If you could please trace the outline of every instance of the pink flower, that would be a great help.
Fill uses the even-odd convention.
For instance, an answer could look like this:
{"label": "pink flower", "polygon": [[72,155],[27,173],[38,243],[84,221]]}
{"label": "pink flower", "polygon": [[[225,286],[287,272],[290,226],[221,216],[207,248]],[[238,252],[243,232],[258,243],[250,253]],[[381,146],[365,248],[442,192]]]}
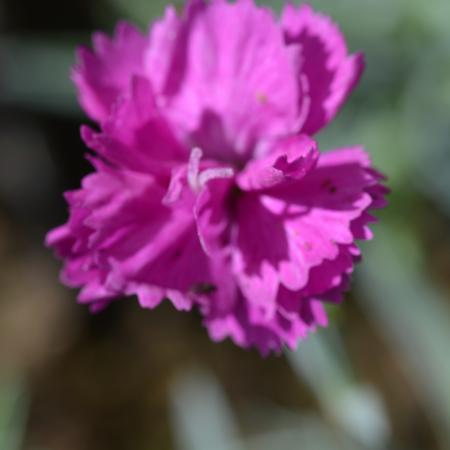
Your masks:
{"label": "pink flower", "polygon": [[293,349],[312,330],[327,323],[323,302],[340,302],[355,262],[361,257],[354,239],[371,239],[367,225],[374,220],[367,210],[384,206],[385,189],[380,183],[382,176],[372,169],[366,152],[358,146],[320,154],[312,136],[333,118],[360,77],[363,67],[362,54],[349,55],[342,34],[329,18],[314,12],[309,6],[286,6],[279,22],[269,9],[258,7],[250,0],[236,2],[191,0],[180,17],[171,6],[146,35],[128,24],[119,24],[112,40],[101,33],[93,35],[94,50],[80,49],[73,75],[81,103],[89,116],[99,124],[99,132],[83,126],[82,137],[95,156],[89,156],[95,171],[83,179],[81,189],[66,194],[71,216],[66,224],[48,233],[47,242],[65,262],[61,280],[67,285],[81,288],[78,299],[96,312],[123,295],[136,295],[142,307],[153,308],[166,298],[179,310],[199,309],[213,341],[229,337],[241,347],[255,346],[264,354],[281,349],[284,344]]}

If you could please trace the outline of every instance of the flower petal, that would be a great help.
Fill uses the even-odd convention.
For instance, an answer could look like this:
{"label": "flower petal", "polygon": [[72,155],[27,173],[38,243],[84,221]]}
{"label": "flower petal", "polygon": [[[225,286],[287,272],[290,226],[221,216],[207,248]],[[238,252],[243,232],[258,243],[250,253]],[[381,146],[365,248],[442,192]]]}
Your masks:
{"label": "flower petal", "polygon": [[[192,144],[200,147],[208,157],[223,160],[238,159],[248,158],[261,136],[269,137],[292,131],[297,114],[297,86],[290,54],[285,47],[282,34],[273,16],[268,10],[256,7],[252,1],[241,0],[235,3],[217,1],[207,5],[202,2],[196,8],[192,7],[182,19],[183,23],[177,27],[173,27],[173,13],[167,13],[166,20],[158,24],[158,43],[170,41],[170,45],[164,47],[171,51],[171,69],[164,83],[158,80],[157,85],[166,86],[163,93],[165,107],[174,124]],[[149,73],[157,70],[155,57],[149,57],[146,68]],[[160,36],[166,26],[165,39]]]}
{"label": "flower petal", "polygon": [[263,352],[278,348],[282,343],[292,347],[312,329],[326,323],[326,317],[320,306],[321,301],[341,301],[354,265],[360,255],[354,243],[354,239],[369,239],[369,235],[358,231],[367,229],[367,225],[375,219],[366,212],[381,201],[384,189],[379,183],[381,178],[371,169],[367,154],[359,147],[338,150],[321,155],[316,166],[300,179],[291,183],[281,183],[261,193],[249,191],[241,193],[236,214],[239,227],[233,250],[233,270],[241,291],[245,308],[245,315],[241,312],[238,318],[223,317],[215,319],[210,325],[212,336],[218,339],[222,336],[229,335],[237,341],[249,343],[248,336],[238,327],[256,327],[258,338],[251,337],[251,343],[260,340],[259,347]]}
{"label": "flower petal", "polygon": [[109,117],[104,122],[100,134],[87,127],[82,127],[81,133],[86,145],[97,152],[101,156],[117,166],[138,172],[149,173],[155,175],[169,176],[172,168],[186,157],[187,152],[175,138],[167,122],[162,116],[155,102],[153,91],[148,80],[134,75],[130,81],[130,90],[118,100]]}
{"label": "flower petal", "polygon": [[332,22],[330,18],[315,12],[308,4],[297,7],[289,3],[282,12],[281,23],[284,30],[286,42],[288,46],[300,44],[301,60],[299,78],[298,83],[303,86],[304,94],[300,100],[303,105],[307,107],[308,112],[303,123],[302,131],[307,134],[312,135],[332,120],[360,78],[364,67],[364,59],[361,53],[349,55],[344,38],[337,25]]}
{"label": "flower petal", "polygon": [[322,264],[326,260],[334,261],[339,255],[341,246],[351,245],[355,239],[367,239],[370,235],[354,234],[357,228],[365,227],[371,220],[371,216],[366,215],[366,211],[372,208],[375,200],[371,193],[374,188],[379,185],[379,179],[375,177],[371,171],[368,156],[361,148],[349,148],[322,154],[315,169],[311,171],[299,182],[274,188],[266,193],[267,197],[263,200],[265,205],[276,216],[276,220],[282,223],[286,238],[286,252],[283,259],[279,261],[280,280],[288,289],[299,290],[307,286],[311,269]]}
{"label": "flower petal", "polygon": [[228,199],[232,186],[231,180],[226,178],[212,179],[207,183],[199,194],[194,209],[194,216],[196,220],[198,234],[203,250],[209,255],[225,247],[229,241],[230,223],[230,205]]}
{"label": "flower petal", "polygon": [[274,145],[274,147],[267,155],[257,159],[251,160],[237,177],[237,183],[240,188],[246,191],[255,190],[261,190],[273,187],[282,183],[299,180],[305,176],[309,171],[313,169],[317,161],[319,155],[316,143],[311,139],[303,135],[298,136],[292,136],[278,140]]}
{"label": "flower petal", "polygon": [[94,51],[84,48],[79,48],[77,53],[78,61],[72,72],[72,78],[78,89],[79,100],[87,114],[96,121],[101,122],[107,118],[115,101],[128,87],[133,75],[141,74],[143,70],[143,58],[144,52],[149,40],[133,26],[122,21],[117,26],[112,39],[102,33],[96,33],[93,37]]}
{"label": "flower petal", "polygon": [[262,355],[266,356],[272,352],[279,353],[285,345],[291,349],[295,349],[300,341],[304,339],[319,326],[327,326],[327,320],[325,311],[320,301],[315,299],[306,299],[297,314],[288,314],[279,310],[269,321],[260,310],[241,297],[233,309],[227,314],[204,318],[204,322],[212,339],[218,341],[230,338],[238,345],[245,348],[256,347]]}

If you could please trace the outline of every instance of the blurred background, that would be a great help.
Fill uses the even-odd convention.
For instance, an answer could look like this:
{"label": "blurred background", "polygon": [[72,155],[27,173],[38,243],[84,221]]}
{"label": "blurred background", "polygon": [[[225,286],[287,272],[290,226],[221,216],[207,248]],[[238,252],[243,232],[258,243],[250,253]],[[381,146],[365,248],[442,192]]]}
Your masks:
{"label": "blurred background", "polygon": [[[450,25],[449,0],[311,0],[313,6],[332,15],[344,31],[352,51],[363,49],[367,57],[367,69],[361,84],[335,122],[318,138],[323,149],[360,143],[370,150],[376,165],[389,176],[390,206],[379,214],[382,222],[374,227],[376,238],[363,246],[365,262],[359,266],[345,304],[331,311],[331,327],[318,333],[296,351],[262,360],[255,351],[243,351],[229,343],[211,344],[196,314],[180,314],[166,304],[154,311],[141,310],[133,300],[116,302],[100,315],[92,316],[74,301],[76,293],[58,284],[59,264],[42,244],[45,231],[67,219],[62,191],[79,187],[80,178],[88,171],[78,127],[86,120],[79,108],[68,75],[77,43],[88,44],[92,30],[102,29],[110,32],[118,19],[126,18],[144,27],[164,10],[165,0],[79,0],[68,2],[53,0],[0,0],[0,450],[318,450],[341,449],[450,450]],[[282,1],[265,1],[279,11]]]}

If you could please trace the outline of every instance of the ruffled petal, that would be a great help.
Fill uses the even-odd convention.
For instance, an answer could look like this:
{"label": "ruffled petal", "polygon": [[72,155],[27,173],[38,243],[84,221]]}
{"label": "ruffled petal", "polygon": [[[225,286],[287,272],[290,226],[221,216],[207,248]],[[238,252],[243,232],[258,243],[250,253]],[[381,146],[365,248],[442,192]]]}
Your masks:
{"label": "ruffled petal", "polygon": [[77,88],[80,102],[87,114],[93,119],[100,122],[108,118],[112,106],[119,96],[126,91],[133,75],[137,75],[143,73],[143,60],[145,48],[148,44],[148,38],[130,24],[121,21],[117,26],[112,39],[102,33],[96,33],[93,37],[93,50],[85,48],[79,48],[77,54],[78,61],[72,72],[72,78]]}
{"label": "ruffled petal", "polygon": [[379,189],[379,178],[375,177],[371,171],[369,158],[363,149],[355,147],[326,153],[321,156],[315,169],[311,171],[299,182],[275,188],[268,192],[264,204],[275,216],[286,237],[286,255],[279,263],[280,279],[287,288],[295,291],[303,288],[308,284],[310,270],[327,260],[334,261],[340,254],[342,246],[352,245],[355,239],[366,239],[371,237],[361,233],[354,235],[356,228],[365,227],[373,218],[365,213],[372,208],[376,200],[372,193],[374,188]]}
{"label": "ruffled petal", "polygon": [[[156,72],[159,65],[165,71],[168,64],[170,68],[164,80],[158,79],[155,84],[163,87],[162,104],[176,127],[189,142],[202,148],[208,157],[220,160],[241,160],[249,157],[261,137],[268,138],[293,131],[295,121],[297,117],[297,85],[291,56],[284,44],[282,33],[273,16],[268,10],[256,7],[251,1],[242,0],[235,3],[217,1],[207,5],[202,2],[196,2],[181,19],[182,23],[177,22],[173,11],[169,10],[164,21],[160,22],[155,32],[159,37],[152,42],[157,48],[149,50],[146,68],[148,73]],[[161,45],[170,52],[169,59],[158,54]]]}
{"label": "ruffled petal", "polygon": [[281,25],[284,29],[287,46],[297,45],[301,54],[301,60],[298,81],[303,90],[303,95],[299,100],[306,114],[303,120],[302,132],[312,135],[331,121],[359,80],[364,68],[364,59],[361,53],[349,55],[344,37],[336,24],[327,16],[317,13],[308,5],[295,6],[289,3],[282,12]]}
{"label": "ruffled petal", "polygon": [[[361,255],[354,243],[355,239],[370,239],[367,226],[375,219],[366,211],[381,206],[386,189],[380,184],[382,178],[371,168],[369,158],[362,148],[355,147],[322,154],[314,167],[298,181],[279,184],[262,192],[243,192],[238,200],[237,215],[238,231],[233,250],[233,270],[243,297],[243,305],[208,324],[212,337],[219,339],[228,336],[239,342],[257,346],[263,352],[279,349],[282,344],[292,347],[312,330],[326,324],[326,315],[320,303],[324,301],[341,301],[343,292],[348,288],[349,277]],[[251,339],[245,332],[247,326],[255,333]]]}
{"label": "ruffled petal", "polygon": [[[84,286],[92,299],[117,296],[117,292],[108,288],[104,283],[108,272],[108,249],[116,242],[134,231],[139,223],[145,223],[154,204],[153,198],[150,194],[154,192],[154,183],[151,177],[123,172],[118,172],[108,168],[108,170],[91,174],[84,178],[81,190],[66,192],[66,198],[69,204],[70,214],[68,222],[64,225],[48,233],[46,240],[47,245],[54,248],[58,256],[65,259],[65,266],[61,276],[66,284],[75,287]],[[87,300],[83,291],[80,295],[81,301]]]}
{"label": "ruffled petal", "polygon": [[150,36],[150,44],[145,53],[145,72],[151,80],[157,94],[159,94],[162,100],[166,97],[169,97],[179,90],[188,64],[186,52],[187,40],[193,23],[206,7],[206,2],[203,0],[188,0],[181,16],[178,15],[175,7],[171,5],[167,6],[163,17],[159,20],[155,22],[151,29]]}
{"label": "ruffled petal", "polygon": [[169,298],[178,309],[189,309],[197,298],[205,294],[201,287],[215,284],[219,270],[215,269],[213,277],[211,264],[200,245],[192,212],[193,203],[189,202],[185,207],[170,208],[161,203],[165,192],[151,176],[129,171],[119,170],[100,164],[103,170],[87,176],[83,181],[82,189],[70,193],[66,196],[70,206],[70,217],[68,223],[50,232],[45,243],[55,249],[58,256],[66,260],[61,278],[70,286],[82,288],[79,295],[80,302],[92,303],[125,295],[137,294],[142,306],[153,307],[164,298]]}
{"label": "ruffled petal", "polygon": [[86,126],[82,127],[81,134],[87,146],[96,151],[98,155],[115,165],[138,172],[148,173],[157,176],[168,176],[175,165],[186,159],[188,153],[175,138],[167,122],[162,116],[156,104],[152,88],[148,80],[138,76],[132,76],[129,92],[120,97],[107,120],[103,123],[101,132],[97,132]]}
{"label": "ruffled petal", "polygon": [[304,339],[319,326],[327,326],[327,320],[326,313],[320,301],[316,299],[306,299],[303,303],[301,309],[294,314],[280,310],[268,320],[254,304],[248,303],[244,298],[239,298],[235,305],[234,309],[225,314],[205,318],[204,322],[212,340],[221,341],[230,337],[234,343],[244,348],[256,348],[264,357],[274,352],[279,354],[284,346],[294,350],[300,341]]}
{"label": "ruffled petal", "polygon": [[238,186],[245,191],[258,190],[264,190],[281,184],[299,180],[305,176],[309,171],[313,169],[317,161],[319,155],[316,143],[311,139],[303,135],[283,138],[275,142],[271,151],[265,156],[250,161],[238,176],[236,181]]}
{"label": "ruffled petal", "polygon": [[[186,183],[181,186],[182,192],[176,202],[164,202],[168,192],[151,175],[113,167],[98,160],[92,159],[96,171],[83,179],[82,189],[65,194],[70,208],[70,217],[66,224],[52,231],[47,235],[46,244],[54,248],[57,255],[66,261],[61,278],[69,286],[81,288],[78,298],[80,302],[90,304],[92,309],[98,310],[113,299],[125,295],[137,295],[142,307],[153,308],[164,299],[169,299],[177,309],[186,310],[197,304],[205,314],[212,315],[231,308],[235,301],[237,287],[230,270],[229,256],[215,241],[223,231],[217,228],[216,217],[230,183],[227,178],[213,178],[208,180],[199,194]],[[205,241],[210,239],[215,245],[207,255],[202,245],[200,233]],[[204,198],[201,193],[209,193]]]}

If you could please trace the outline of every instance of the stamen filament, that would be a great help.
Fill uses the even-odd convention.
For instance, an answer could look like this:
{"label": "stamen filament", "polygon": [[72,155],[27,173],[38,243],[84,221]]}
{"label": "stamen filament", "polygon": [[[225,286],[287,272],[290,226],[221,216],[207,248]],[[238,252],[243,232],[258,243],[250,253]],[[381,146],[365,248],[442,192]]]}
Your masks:
{"label": "stamen filament", "polygon": [[213,168],[207,169],[200,173],[198,179],[198,183],[200,187],[204,187],[208,181],[217,178],[229,178],[233,177],[234,173],[233,169],[229,167],[223,167],[221,168]]}
{"label": "stamen filament", "polygon": [[188,182],[190,186],[193,190],[198,190],[199,187],[198,180],[200,161],[203,155],[203,153],[201,149],[197,147],[194,147],[191,152],[188,165],[188,171],[187,176]]}
{"label": "stamen filament", "polygon": [[218,167],[208,168],[201,172],[200,171],[200,163],[203,153],[201,149],[197,147],[194,147],[191,152],[188,164],[187,177],[188,183],[192,190],[196,192],[202,188],[211,180],[217,178],[231,178],[234,174],[233,168],[229,167]]}

